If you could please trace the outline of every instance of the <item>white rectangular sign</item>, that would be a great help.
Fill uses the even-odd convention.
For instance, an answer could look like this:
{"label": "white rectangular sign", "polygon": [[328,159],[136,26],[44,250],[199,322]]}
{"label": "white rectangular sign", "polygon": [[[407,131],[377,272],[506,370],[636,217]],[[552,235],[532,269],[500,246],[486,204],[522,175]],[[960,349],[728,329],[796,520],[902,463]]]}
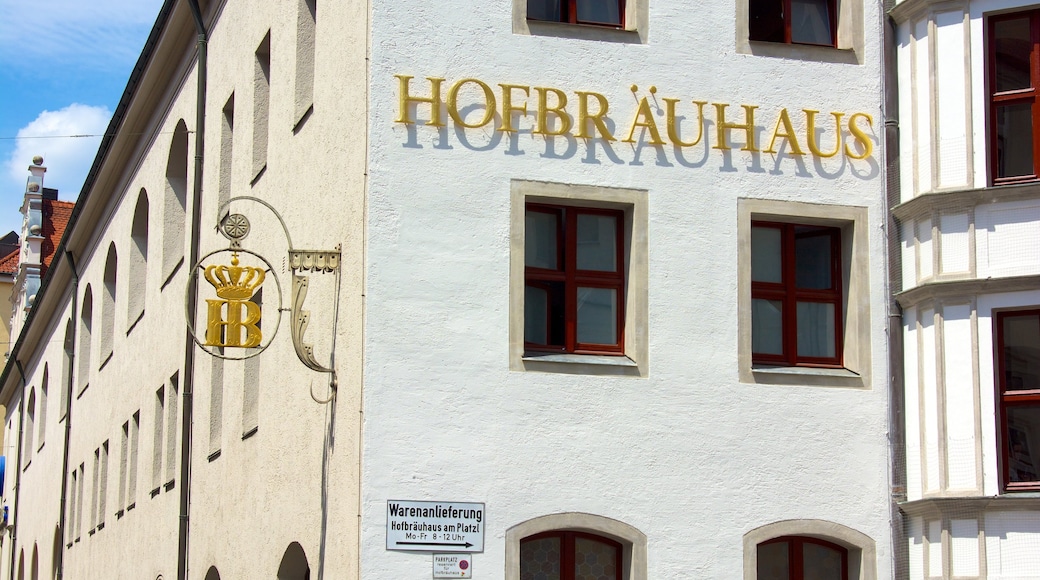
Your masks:
{"label": "white rectangular sign", "polygon": [[386,550],[453,552],[483,552],[485,507],[483,503],[470,503],[427,501],[387,500]]}
{"label": "white rectangular sign", "polygon": [[461,578],[472,578],[472,556],[469,554],[433,554],[433,578],[438,579]]}

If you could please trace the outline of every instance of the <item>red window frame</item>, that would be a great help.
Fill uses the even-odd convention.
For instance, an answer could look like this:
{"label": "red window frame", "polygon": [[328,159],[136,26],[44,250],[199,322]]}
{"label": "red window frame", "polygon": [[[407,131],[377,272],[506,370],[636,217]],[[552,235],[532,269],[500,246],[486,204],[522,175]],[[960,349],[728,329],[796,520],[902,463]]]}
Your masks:
{"label": "red window frame", "polygon": [[[609,538],[589,533],[573,531],[548,531],[523,538],[520,542],[521,547],[525,542],[550,538],[560,538],[560,573],[559,580],[575,580],[575,538],[583,538],[609,545],[615,548],[616,557],[615,568],[616,573],[615,580],[622,580],[622,558],[623,548],[620,543]],[[523,572],[521,560],[521,578],[523,578]]]}
{"label": "red window frame", "polygon": [[[563,283],[564,303],[564,339],[562,345],[544,345],[525,341],[525,350],[533,352],[558,352],[563,353],[623,355],[624,345],[625,265],[624,240],[624,212],[620,210],[528,203],[525,211],[557,214],[557,266],[556,270],[525,266],[525,287],[555,282]],[[613,344],[580,343],[577,339],[577,296],[579,287],[614,289],[617,294],[617,342]],[[592,215],[611,216],[615,218],[615,249],[616,263],[615,272],[581,270],[577,269],[577,220],[579,215]],[[551,307],[547,313],[547,328],[551,327],[553,315]]]}
{"label": "red window frame", "polygon": [[[991,17],[987,19],[987,85],[989,93],[989,162],[992,185],[1011,184],[1038,180],[1040,168],[1040,100],[1037,88],[1040,83],[1040,11],[1034,10]],[[997,92],[997,43],[995,27],[999,22],[1025,18],[1029,18],[1031,45],[1029,64],[1031,86],[1027,88]],[[1032,126],[1033,172],[1028,175],[1000,175],[1001,169],[1000,145],[997,133],[997,114],[1001,106],[1028,104],[1031,108]]]}
{"label": "red window frame", "polygon": [[756,550],[765,545],[783,542],[788,542],[788,580],[804,580],[803,545],[807,543],[819,545],[840,552],[842,560],[842,571],[841,580],[848,580],[848,549],[844,547],[822,539],[802,536],[782,536],[758,544]]}
{"label": "red window frame", "polygon": [[[591,21],[578,20],[577,15],[577,0],[560,0],[560,8],[558,16],[555,20],[544,20],[550,22],[555,22],[617,28],[624,28],[625,24],[625,8],[626,0],[616,0],[618,5],[619,23],[610,23]],[[528,17],[529,20],[541,21],[540,19]],[[529,3],[531,0],[522,0]]]}
{"label": "red window frame", "polygon": [[[1005,349],[1004,330],[1004,320],[1014,317],[1037,316],[1040,320],[1040,309],[998,312],[994,320],[996,337],[997,381],[997,397],[999,404],[999,429],[998,438],[1001,451],[1000,455],[1002,488],[1006,491],[1040,491],[1040,476],[1034,481],[1012,481],[1010,472],[1013,458],[1010,442],[1010,426],[1008,422],[1008,409],[1015,407],[1040,407],[1040,388],[1032,389],[1010,389],[1008,384],[1009,374]],[[1040,449],[1031,449],[1032,454],[1040,453]]]}
{"label": "red window frame", "polygon": [[[830,39],[829,44],[806,43],[792,40],[792,0],[748,0],[748,17],[749,39],[755,41],[774,42],[788,44],[801,44],[813,46],[822,46],[837,47],[837,18],[838,0],[827,0],[828,4]],[[763,16],[761,12],[771,10],[775,11],[779,6],[780,16],[783,20],[782,38],[775,31],[762,35],[757,35],[754,20],[761,17],[767,20],[776,18],[776,14],[767,14]]]}
{"label": "red window frame", "polygon": [[[805,366],[835,368],[842,368],[843,340],[843,322],[841,229],[836,227],[760,221],[752,221],[752,228],[761,227],[781,230],[781,283],[752,281],[751,298],[778,301],[782,302],[782,354],[752,353],[752,363],[782,366]],[[806,302],[834,304],[834,357],[821,357],[803,356],[798,353],[797,306],[798,301]],[[798,288],[796,282],[796,259],[795,244],[797,236],[826,235],[830,237],[831,277],[832,286],[828,289],[812,289]],[[806,228],[807,232],[795,233],[798,228]]]}

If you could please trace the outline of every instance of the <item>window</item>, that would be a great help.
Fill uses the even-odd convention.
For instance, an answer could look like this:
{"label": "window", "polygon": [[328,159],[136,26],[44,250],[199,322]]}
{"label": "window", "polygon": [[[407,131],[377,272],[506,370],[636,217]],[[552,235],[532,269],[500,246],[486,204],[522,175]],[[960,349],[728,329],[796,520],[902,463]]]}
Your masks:
{"label": "window", "polygon": [[568,531],[551,531],[524,538],[520,543],[520,580],[537,580],[543,578],[552,578],[562,580],[580,580],[594,577],[598,580],[622,580],[622,546],[618,542],[599,536],[582,532]]}
{"label": "window", "polygon": [[878,580],[876,543],[868,536],[859,531],[834,522],[823,520],[784,520],[767,524],[746,532],[743,537],[744,565],[743,580],[772,580],[776,579],[793,580]]}
{"label": "window", "polygon": [[750,40],[791,44],[806,44],[836,47],[836,17],[837,13],[836,0],[748,0],[748,24]]}
{"label": "window", "polygon": [[532,580],[546,578],[561,580],[581,580],[589,578],[600,580],[647,580],[647,542],[645,534],[624,522],[588,513],[565,512],[537,517],[513,526],[506,531],[506,569],[505,580]]}
{"label": "window", "polygon": [[870,253],[885,251],[880,247],[871,249],[866,207],[739,198],[738,203],[738,300],[736,309],[740,382],[861,388],[871,388],[871,328],[881,326],[871,318]]}
{"label": "window", "polygon": [[510,296],[509,354],[511,370],[644,376],[648,374],[647,221],[647,191],[515,180],[511,183]]}
{"label": "window", "polygon": [[868,12],[863,0],[736,0],[735,31],[735,49],[737,53],[767,57],[850,64],[865,64],[865,23],[870,21],[863,16]]}
{"label": "window", "polygon": [[1038,101],[1037,97],[1038,73],[1033,65],[1040,56],[1040,10],[989,19],[988,24],[988,63],[990,98],[990,162],[994,185],[1037,179],[1040,128],[1037,124],[1040,118],[1036,111]]}
{"label": "window", "polygon": [[617,27],[624,27],[625,0],[527,0],[527,19],[532,20]]}
{"label": "window", "polygon": [[176,124],[169,152],[166,171],[166,184],[163,202],[163,244],[162,263],[163,289],[167,285],[184,260],[185,242],[185,227],[188,175],[188,132],[185,123],[182,119]]}
{"label": "window", "polygon": [[1004,489],[1008,491],[1025,490],[1040,490],[1040,309],[998,313],[996,317],[1002,455]]}
{"label": "window", "polygon": [[751,239],[752,321],[753,363],[778,365],[841,366],[841,231],[835,227],[757,221],[752,223]]}
{"label": "window", "polygon": [[615,210],[528,204],[526,209],[524,342],[526,350],[574,353],[623,353],[623,315],[624,269],[622,237],[623,212]]}
{"label": "window", "polygon": [[646,43],[648,34],[649,0],[512,0],[513,5],[512,22],[513,34],[551,36],[575,39],[627,43]]}
{"label": "window", "polygon": [[816,538],[795,536],[784,536],[761,543],[757,548],[757,580],[848,580],[848,550],[836,544]]}

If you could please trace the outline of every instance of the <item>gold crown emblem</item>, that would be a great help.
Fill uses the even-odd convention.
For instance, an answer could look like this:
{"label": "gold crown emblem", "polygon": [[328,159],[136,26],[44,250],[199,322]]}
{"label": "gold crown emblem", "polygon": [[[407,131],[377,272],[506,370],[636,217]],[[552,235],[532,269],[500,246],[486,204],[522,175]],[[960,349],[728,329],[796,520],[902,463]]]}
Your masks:
{"label": "gold crown emblem", "polygon": [[205,278],[215,289],[217,295],[221,298],[232,300],[246,300],[251,298],[256,289],[262,284],[265,278],[265,273],[263,269],[246,266],[239,266],[238,254],[233,252],[231,266],[211,264],[205,268],[204,274]]}

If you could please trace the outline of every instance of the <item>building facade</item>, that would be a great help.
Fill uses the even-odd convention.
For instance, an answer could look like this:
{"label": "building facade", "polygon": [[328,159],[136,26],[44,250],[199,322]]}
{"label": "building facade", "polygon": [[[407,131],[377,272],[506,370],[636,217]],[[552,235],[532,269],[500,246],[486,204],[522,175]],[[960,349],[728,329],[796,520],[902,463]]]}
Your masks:
{"label": "building facade", "polygon": [[169,0],[163,7],[0,381],[0,404],[6,404],[9,469],[3,497],[12,514],[0,551],[2,573],[18,578],[427,578],[438,552],[454,553],[472,578],[637,580],[651,578],[892,578],[902,540],[891,512],[886,173],[882,6],[858,0],[807,2],[791,13],[754,0],[707,6],[694,0],[560,3],[514,0],[487,2],[267,2]]}
{"label": "building facade", "polygon": [[1035,94],[1038,23],[1034,5],[1008,1],[935,2],[904,0],[891,11],[896,30],[898,106],[900,134],[898,202],[891,211],[899,226],[899,250],[892,266],[899,282],[895,296],[903,311],[906,500],[900,506],[907,519],[909,578],[1040,578],[1040,507],[1035,492],[1040,490],[1040,296],[1040,191],[1036,185],[1037,118]]}

